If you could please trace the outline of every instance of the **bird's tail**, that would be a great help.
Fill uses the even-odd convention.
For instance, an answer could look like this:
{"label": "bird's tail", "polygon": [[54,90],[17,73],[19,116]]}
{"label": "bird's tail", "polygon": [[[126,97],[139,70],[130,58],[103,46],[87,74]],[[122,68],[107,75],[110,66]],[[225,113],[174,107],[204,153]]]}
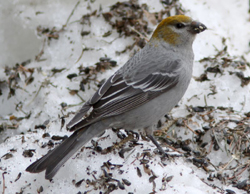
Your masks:
{"label": "bird's tail", "polygon": [[74,132],[70,137],[65,140],[58,146],[53,150],[48,153],[44,156],[27,167],[26,171],[33,173],[38,173],[42,171],[46,170],[45,177],[47,179],[52,179],[57,172],[64,163],[79,149],[91,139],[96,136],[97,136],[105,130],[105,128],[101,129],[98,127],[93,128],[94,124],[83,128]]}

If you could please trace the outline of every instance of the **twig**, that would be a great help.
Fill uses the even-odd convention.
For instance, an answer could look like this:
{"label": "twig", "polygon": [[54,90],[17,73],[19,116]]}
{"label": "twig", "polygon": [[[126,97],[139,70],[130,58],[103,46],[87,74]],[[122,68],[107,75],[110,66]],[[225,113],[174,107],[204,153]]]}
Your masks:
{"label": "twig", "polygon": [[211,140],[211,143],[208,150],[208,154],[211,153],[212,147],[214,143],[214,140]]}
{"label": "twig", "polygon": [[207,106],[207,104],[206,95],[204,95],[204,100],[206,108]]}
{"label": "twig", "polygon": [[184,154],[184,152],[182,152],[171,146],[167,144],[165,145],[176,152],[178,152],[180,154]]}
{"label": "twig", "polygon": [[28,106],[33,102],[38,95],[42,88],[43,87],[45,86],[42,84],[41,85],[38,90],[34,97],[33,98],[27,105]]}
{"label": "twig", "polygon": [[86,101],[82,101],[82,102],[75,104],[71,104],[67,105],[66,109],[67,108],[83,105],[82,104]]}
{"label": "twig", "polygon": [[149,39],[142,34],[140,32],[133,28],[129,26],[130,29],[135,32],[139,35],[141,35],[139,36],[149,42]]}
{"label": "twig", "polygon": [[35,60],[39,62],[47,59],[40,59],[44,53],[45,44],[46,40],[46,38],[44,38],[43,43],[43,45],[41,50],[38,54],[38,55],[35,56]]}
{"label": "twig", "polygon": [[6,172],[4,172],[2,173],[3,181],[3,190],[2,194],[5,194],[5,179],[4,174],[6,174]]}
{"label": "twig", "polygon": [[238,176],[241,174],[249,167],[250,163],[248,163],[245,168],[244,168],[239,172],[235,175]]}
{"label": "twig", "polygon": [[80,1],[78,1],[73,9],[66,22],[62,27],[63,30],[66,26],[67,26],[70,19],[73,15],[76,9],[80,3]]}
{"label": "twig", "polygon": [[95,50],[93,48],[89,48],[84,45],[82,45],[83,48],[81,53],[79,57],[75,63],[75,64],[79,62],[82,57],[84,53],[84,51],[93,50]]}
{"label": "twig", "polygon": [[[80,103],[79,104],[81,104],[86,101],[77,93],[79,92],[76,92],[76,95],[80,98],[82,102]],[[71,89],[67,87],[68,90],[71,91]],[[78,104],[77,104],[77,105],[78,105]]]}
{"label": "twig", "polygon": [[248,164],[239,172],[233,176],[228,178],[228,180],[234,179],[235,178],[241,174],[249,167],[250,163],[246,163]]}
{"label": "twig", "polygon": [[43,81],[37,92],[33,99],[26,105],[29,106],[35,99],[38,95],[42,88],[50,84],[51,85],[55,87],[57,87],[53,85],[50,81],[46,79],[44,82]]}
{"label": "twig", "polygon": [[232,161],[236,159],[236,158],[232,156],[231,160],[218,172],[221,174],[222,174],[222,173],[228,166]]}
{"label": "twig", "polygon": [[195,132],[192,128],[189,127],[185,121],[184,122],[185,127],[186,127],[195,134],[198,135],[199,135],[199,134]]}

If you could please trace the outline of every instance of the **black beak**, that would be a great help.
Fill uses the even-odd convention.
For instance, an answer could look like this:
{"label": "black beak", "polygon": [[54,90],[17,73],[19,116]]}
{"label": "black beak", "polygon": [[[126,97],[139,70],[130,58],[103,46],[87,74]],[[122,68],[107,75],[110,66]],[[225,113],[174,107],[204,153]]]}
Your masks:
{"label": "black beak", "polygon": [[198,33],[202,32],[208,28],[203,24],[199,22],[195,21],[193,21],[190,25],[190,30],[189,31],[194,34],[198,34]]}

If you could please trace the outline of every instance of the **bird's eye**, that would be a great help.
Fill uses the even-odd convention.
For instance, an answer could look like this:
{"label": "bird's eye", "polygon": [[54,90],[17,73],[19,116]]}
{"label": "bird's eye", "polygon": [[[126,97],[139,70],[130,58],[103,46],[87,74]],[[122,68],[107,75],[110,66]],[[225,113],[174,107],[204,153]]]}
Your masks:
{"label": "bird's eye", "polygon": [[177,23],[176,26],[176,28],[180,29],[185,27],[186,26],[182,23]]}

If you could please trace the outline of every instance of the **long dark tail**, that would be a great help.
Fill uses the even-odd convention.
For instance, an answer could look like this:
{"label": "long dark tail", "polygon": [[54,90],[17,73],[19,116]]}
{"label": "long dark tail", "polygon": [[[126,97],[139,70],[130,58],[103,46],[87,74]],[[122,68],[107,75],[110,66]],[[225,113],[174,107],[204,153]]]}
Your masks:
{"label": "long dark tail", "polygon": [[89,127],[83,128],[79,130],[74,132],[70,137],[65,140],[58,146],[53,150],[48,153],[44,156],[27,167],[26,171],[33,173],[38,173],[42,171],[46,170],[45,177],[47,179],[52,179],[57,172],[64,163],[79,149],[91,139],[106,129],[94,128],[91,126]]}

